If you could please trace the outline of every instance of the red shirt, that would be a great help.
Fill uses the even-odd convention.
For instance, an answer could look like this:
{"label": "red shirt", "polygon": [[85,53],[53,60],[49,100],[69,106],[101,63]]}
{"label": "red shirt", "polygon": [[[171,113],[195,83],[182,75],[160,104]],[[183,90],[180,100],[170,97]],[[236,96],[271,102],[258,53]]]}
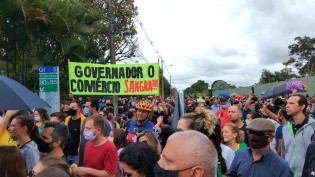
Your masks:
{"label": "red shirt", "polygon": [[228,117],[228,113],[229,107],[228,107],[224,109],[222,108],[218,109],[216,113],[217,116],[220,120],[220,125],[221,129],[223,128],[226,123],[231,122],[229,118]]}
{"label": "red shirt", "polygon": [[[115,146],[112,142],[108,141],[107,141],[103,144],[95,147],[93,146],[91,141],[88,141],[85,146],[84,157],[84,167],[88,167],[99,170],[105,170],[107,173],[112,174],[116,174],[118,166],[118,159],[117,150]],[[85,177],[92,177],[89,175],[85,175]]]}

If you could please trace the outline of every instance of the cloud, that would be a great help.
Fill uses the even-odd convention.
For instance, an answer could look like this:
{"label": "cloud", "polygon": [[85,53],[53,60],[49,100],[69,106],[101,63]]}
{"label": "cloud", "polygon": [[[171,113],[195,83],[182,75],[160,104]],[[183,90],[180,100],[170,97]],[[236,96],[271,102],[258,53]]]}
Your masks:
{"label": "cloud", "polygon": [[[238,86],[248,86],[259,82],[262,70],[265,68],[272,71],[280,70],[284,67],[281,63],[288,59],[288,46],[294,43],[294,37],[307,35],[314,38],[315,34],[313,27],[315,20],[313,13],[315,6],[315,2],[308,0],[302,0],[298,1],[290,0],[259,0],[255,1],[247,0],[232,1],[228,0],[197,0],[193,1],[189,0],[156,1],[152,0],[136,0],[139,10],[139,15],[151,39],[165,61],[166,65],[174,64],[174,66],[168,68],[176,87],[182,90],[201,79],[207,82],[211,85],[216,80],[223,80],[231,84]],[[145,37],[141,28],[138,28],[138,33],[140,48],[148,59],[153,62],[157,61],[157,56]]]}

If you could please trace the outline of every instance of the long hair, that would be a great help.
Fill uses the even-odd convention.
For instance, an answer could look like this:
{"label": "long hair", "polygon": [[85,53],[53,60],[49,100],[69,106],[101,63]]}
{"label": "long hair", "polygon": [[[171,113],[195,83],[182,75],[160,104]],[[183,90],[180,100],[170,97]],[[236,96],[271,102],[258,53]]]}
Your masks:
{"label": "long hair", "polygon": [[219,121],[217,121],[217,123],[215,125],[214,131],[209,137],[209,138],[213,143],[217,151],[218,159],[219,162],[221,166],[221,170],[222,174],[226,174],[227,170],[227,168],[226,161],[222,155],[222,151],[221,144],[223,137],[222,139],[221,129]]}
{"label": "long hair", "polygon": [[50,119],[46,109],[42,108],[39,108],[35,109],[36,112],[37,110],[44,124],[45,123],[50,121]]}
{"label": "long hair", "polygon": [[150,146],[145,143],[132,143],[125,147],[120,154],[119,157],[120,162],[125,163],[138,172],[138,173],[143,174],[148,177],[150,177],[154,176],[154,168],[159,158],[159,156],[156,151],[151,148]]}
{"label": "long hair", "polygon": [[221,144],[222,140],[221,129],[214,112],[210,110],[205,109],[201,107],[197,107],[194,112],[186,114],[185,114],[180,118],[183,118],[190,121],[190,123],[188,127],[190,130],[195,130],[200,132],[206,135],[213,143],[217,151],[218,155],[218,160],[221,166],[221,171],[224,175],[227,171],[227,168],[225,160],[222,155],[222,151]]}
{"label": "long hair", "polygon": [[16,146],[0,146],[0,176],[3,177],[26,177],[24,166],[24,160],[20,151]]}
{"label": "long hair", "polygon": [[149,142],[146,143],[151,147],[159,154],[161,154],[161,150],[162,148],[157,136],[152,130],[145,130],[143,131],[138,135],[137,140],[139,142],[140,137],[145,136],[146,136],[149,141]]}
{"label": "long hair", "polygon": [[20,115],[22,116],[18,116],[13,119],[16,119],[18,121],[21,126],[26,126],[27,128],[27,133],[28,135],[33,141],[38,142],[39,138],[39,132],[38,127],[34,124],[34,120],[30,117],[26,115]]}
{"label": "long hair", "polygon": [[244,141],[245,139],[245,133],[241,130],[238,128],[238,126],[230,122],[228,123],[227,123],[223,126],[226,126],[230,128],[232,132],[237,134],[236,138],[235,139],[236,143],[240,143]]}
{"label": "long hair", "polygon": [[115,145],[117,149],[117,150],[126,146],[127,146],[128,142],[127,143],[126,135],[123,129],[115,129],[111,130],[113,131],[113,140],[114,138],[113,142]]}
{"label": "long hair", "polygon": [[182,115],[184,116],[180,117],[191,121],[190,126],[188,127],[189,129],[198,131],[208,136],[212,134],[215,127],[216,117],[214,112],[210,110],[202,108],[203,107],[197,107],[194,112],[189,113]]}

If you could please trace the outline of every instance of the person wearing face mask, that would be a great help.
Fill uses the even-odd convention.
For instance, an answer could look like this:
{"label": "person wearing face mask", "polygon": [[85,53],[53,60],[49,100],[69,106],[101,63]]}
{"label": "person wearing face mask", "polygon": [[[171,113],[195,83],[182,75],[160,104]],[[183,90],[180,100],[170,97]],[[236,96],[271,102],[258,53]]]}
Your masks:
{"label": "person wearing face mask", "polygon": [[35,125],[37,126],[39,130],[39,134],[41,135],[43,131],[44,126],[46,122],[50,121],[50,119],[46,109],[42,108],[37,108],[36,110],[35,108],[34,115]]}
{"label": "person wearing face mask", "polygon": [[153,114],[155,114],[159,117],[160,116],[164,116],[168,115],[168,110],[165,103],[163,99],[160,95],[157,95],[155,99],[153,99],[152,103],[151,101],[151,106],[153,110]]}
{"label": "person wearing face mask", "polygon": [[117,172],[118,164],[118,157],[116,148],[114,144],[106,138],[103,134],[104,123],[104,119],[99,115],[95,116],[87,117],[86,121],[83,134],[85,139],[89,141],[85,144],[84,156],[83,167],[76,167],[75,174],[86,177],[98,176],[111,177],[115,177]]}
{"label": "person wearing face mask", "polygon": [[275,127],[273,123],[263,118],[257,118],[252,121],[246,128],[248,132],[249,136],[249,148],[239,150],[235,156],[231,166],[227,174],[228,177],[248,177],[257,176],[280,177],[293,177],[293,173],[289,166],[287,162],[275,153],[270,149],[270,144],[274,137]]}
{"label": "person wearing face mask", "polygon": [[88,109],[90,108],[84,107],[83,112],[83,113],[85,117],[89,117],[91,114],[90,110]]}
{"label": "person wearing face mask", "polygon": [[81,113],[80,112],[81,109],[78,102],[74,101],[70,103],[70,108],[68,112],[69,117],[66,117],[65,121],[65,125],[68,126],[69,133],[71,137],[67,142],[65,150],[67,161],[68,159],[69,164],[72,164],[78,160],[78,150],[80,142],[81,136],[80,137],[80,132],[82,128],[83,122],[85,120],[85,116]]}
{"label": "person wearing face mask", "polygon": [[37,144],[38,146],[38,150],[42,153],[46,153],[48,154],[44,157],[61,157],[65,158],[63,150],[65,146],[68,139],[69,135],[68,127],[61,123],[53,122],[47,122],[44,127],[43,134],[42,132],[41,138]]}
{"label": "person wearing face mask", "polygon": [[[125,133],[123,129],[112,129],[107,139],[115,144],[117,151],[118,157],[122,151],[127,145],[128,144]],[[119,160],[118,161],[118,167],[116,177],[121,177],[122,171],[122,169]]]}
{"label": "person wearing face mask", "polygon": [[220,121],[220,125],[221,129],[223,128],[226,123],[231,122],[228,117],[229,110],[230,104],[229,102],[228,104],[228,99],[226,97],[222,97],[219,99],[220,103],[220,108],[216,111],[216,115]]}

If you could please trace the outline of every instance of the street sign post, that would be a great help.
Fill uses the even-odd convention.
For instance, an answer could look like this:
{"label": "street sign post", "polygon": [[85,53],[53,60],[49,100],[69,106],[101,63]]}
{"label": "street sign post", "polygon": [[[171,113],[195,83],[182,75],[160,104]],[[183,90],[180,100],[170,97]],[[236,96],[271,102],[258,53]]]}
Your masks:
{"label": "street sign post", "polygon": [[47,110],[49,114],[53,112],[59,112],[60,110],[60,99],[59,80],[59,67],[57,66],[41,66],[38,68],[39,78],[39,96],[51,106],[53,108],[51,108]]}

